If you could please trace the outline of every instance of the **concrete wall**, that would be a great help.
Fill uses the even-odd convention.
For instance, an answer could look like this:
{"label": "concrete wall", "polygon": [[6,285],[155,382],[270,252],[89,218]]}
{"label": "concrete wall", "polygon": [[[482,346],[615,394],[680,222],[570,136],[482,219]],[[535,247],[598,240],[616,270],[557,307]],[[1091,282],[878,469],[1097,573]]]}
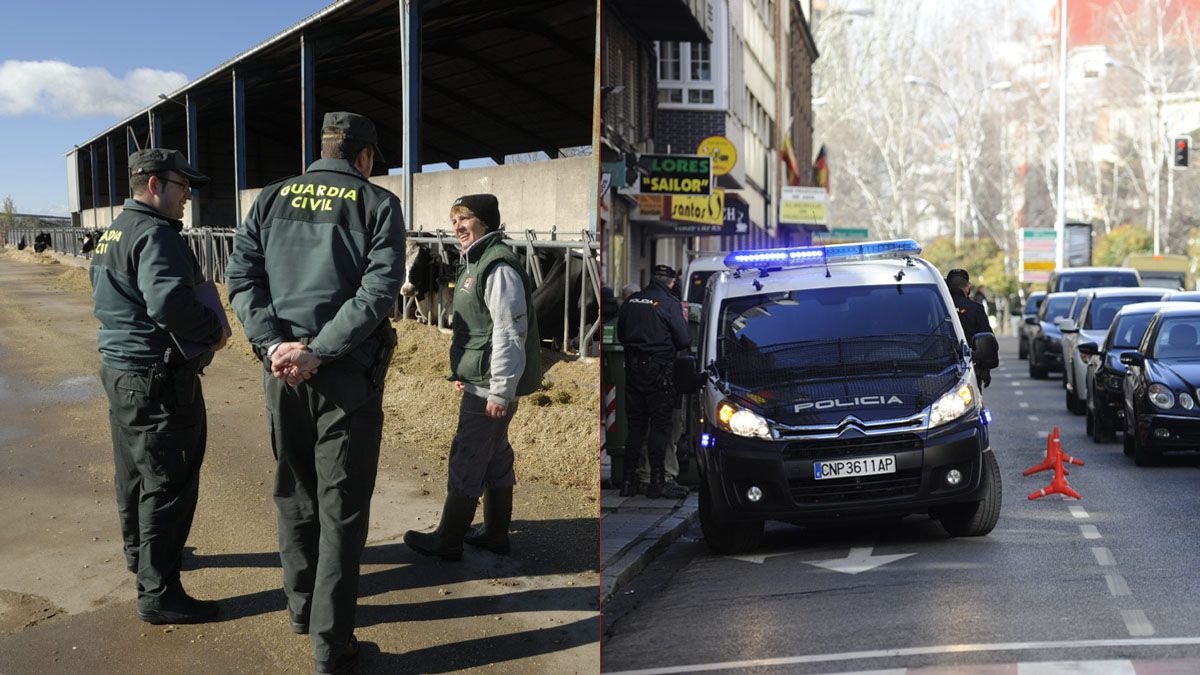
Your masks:
{"label": "concrete wall", "polygon": [[[449,209],[454,200],[461,195],[485,192],[496,194],[499,200],[502,221],[508,230],[515,233],[530,229],[546,234],[556,227],[560,239],[576,238],[589,224],[591,185],[595,180],[592,158],[585,156],[520,164],[416,174],[414,181],[414,199],[416,210],[413,224],[409,224],[409,231],[430,231],[449,228]],[[399,175],[373,177],[371,181],[390,190],[403,200],[403,178]],[[242,190],[241,220],[245,218],[261,189]]]}
{"label": "concrete wall", "polygon": [[114,218],[122,212],[123,208],[120,206],[116,206],[111,209],[106,206],[95,209],[85,209],[80,214],[80,226],[89,229],[106,229],[111,223]]}

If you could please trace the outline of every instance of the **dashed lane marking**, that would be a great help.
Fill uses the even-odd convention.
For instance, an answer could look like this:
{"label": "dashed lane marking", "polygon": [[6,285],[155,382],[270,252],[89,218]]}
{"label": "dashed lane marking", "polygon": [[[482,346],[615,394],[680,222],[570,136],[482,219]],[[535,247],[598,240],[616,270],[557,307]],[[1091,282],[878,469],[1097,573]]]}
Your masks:
{"label": "dashed lane marking", "polygon": [[1018,389],[1012,393],[1016,396],[1023,396],[1024,392],[1023,391]]}
{"label": "dashed lane marking", "polygon": [[1031,421],[1039,421],[1039,417],[1036,415],[1028,415],[1028,419]]}
{"label": "dashed lane marking", "polygon": [[1027,408],[1029,407],[1029,403],[1022,401],[1018,403],[1019,407],[1023,408]]}
{"label": "dashed lane marking", "polygon": [[1082,535],[1085,539],[1098,539],[1103,538],[1095,525],[1081,524],[1080,528]]}
{"label": "dashed lane marking", "polygon": [[1084,508],[1085,507],[1074,505],[1069,505],[1068,509],[1072,516],[1079,519],[1089,518],[1089,515]]}
{"label": "dashed lane marking", "polygon": [[[677,665],[609,673],[609,675],[672,675],[676,673],[686,673],[741,669],[759,667],[772,667],[802,664],[828,663],[872,659],[882,659],[913,656],[997,652],[1009,652],[1101,648],[1195,646],[1200,644],[1200,637],[1175,637],[1171,638],[1131,637],[1132,638],[1031,642],[956,644],[836,653],[754,659],[711,663]],[[1131,610],[1140,613],[1143,620],[1145,615],[1139,610]]]}
{"label": "dashed lane marking", "polygon": [[1115,559],[1107,547],[1092,547],[1091,550],[1097,562],[1101,566],[1111,566],[1115,565]]}
{"label": "dashed lane marking", "polygon": [[1127,629],[1132,637],[1143,637],[1153,635],[1155,631],[1153,625],[1150,623],[1143,610],[1133,609],[1135,610],[1121,610],[1121,614]]}
{"label": "dashed lane marking", "polygon": [[1112,573],[1104,575],[1111,595],[1115,597],[1131,595],[1131,591],[1125,579],[1119,574]]}

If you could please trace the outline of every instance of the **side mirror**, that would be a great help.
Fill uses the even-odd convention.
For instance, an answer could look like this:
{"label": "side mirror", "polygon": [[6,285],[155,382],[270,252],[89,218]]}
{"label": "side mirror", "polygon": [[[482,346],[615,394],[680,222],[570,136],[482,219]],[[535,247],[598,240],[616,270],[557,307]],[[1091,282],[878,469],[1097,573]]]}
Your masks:
{"label": "side mirror", "polygon": [[1035,326],[1039,324],[1039,322],[1036,316],[1029,316],[1024,318],[1024,323],[1030,325]]}
{"label": "side mirror", "polygon": [[1078,345],[1077,348],[1081,354],[1089,357],[1099,354],[1099,348],[1097,342],[1086,342]]}
{"label": "side mirror", "polygon": [[674,361],[673,374],[673,381],[676,394],[692,395],[701,388],[705,379],[703,374],[698,369],[696,363],[696,357],[692,355],[686,356],[677,356]]}
{"label": "side mirror", "polygon": [[974,364],[985,370],[989,370],[998,367],[999,363],[999,347],[998,342],[992,333],[977,333],[974,338],[974,344],[972,352],[972,360]]}
{"label": "side mirror", "polygon": [[1059,328],[1062,333],[1077,333],[1079,329],[1075,320],[1069,318],[1065,318],[1058,322]]}
{"label": "side mirror", "polygon": [[1145,356],[1139,352],[1126,352],[1120,356],[1121,363],[1130,366],[1144,367],[1145,363]]}

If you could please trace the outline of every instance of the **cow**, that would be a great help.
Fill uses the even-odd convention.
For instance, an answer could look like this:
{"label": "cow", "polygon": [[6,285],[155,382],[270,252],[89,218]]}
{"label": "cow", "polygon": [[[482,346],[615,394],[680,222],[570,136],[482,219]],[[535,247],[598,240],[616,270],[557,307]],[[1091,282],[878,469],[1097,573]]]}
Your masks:
{"label": "cow", "polygon": [[401,289],[401,296],[415,300],[415,318],[425,323],[443,328],[449,327],[451,315],[452,293],[451,288],[454,278],[454,272],[459,254],[457,244],[442,244],[439,252],[438,245],[423,245],[406,240],[405,265],[405,281]]}
{"label": "cow", "polygon": [[27,246],[27,244],[25,236],[22,236],[19,240],[17,247],[18,250],[24,250]]}
{"label": "cow", "polygon": [[52,239],[50,234],[46,232],[41,232],[36,235],[34,241],[34,251],[37,253],[41,253],[50,248],[52,248]]}
{"label": "cow", "polygon": [[[580,289],[584,282],[583,269],[584,259],[578,251],[570,251],[570,275],[566,274],[567,258],[561,251],[555,251],[552,257],[553,262],[549,270],[543,274],[543,282],[533,291],[532,298],[537,317],[540,336],[543,341],[551,341],[553,348],[561,348],[564,337],[563,330],[564,312],[567,320],[566,338],[569,342],[579,340]],[[599,317],[599,304],[594,289],[588,288],[584,298],[585,330]],[[569,279],[569,295],[564,306],[564,296]],[[539,260],[543,257],[539,250]]]}
{"label": "cow", "polygon": [[83,238],[81,238],[81,254],[86,254],[93,250],[101,235],[101,231],[97,229],[87,232]]}

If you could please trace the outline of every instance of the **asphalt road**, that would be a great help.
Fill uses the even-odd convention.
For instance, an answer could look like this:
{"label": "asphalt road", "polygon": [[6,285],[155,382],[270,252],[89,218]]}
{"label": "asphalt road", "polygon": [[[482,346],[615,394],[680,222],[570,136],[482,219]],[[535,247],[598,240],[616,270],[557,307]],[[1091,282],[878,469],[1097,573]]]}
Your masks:
{"label": "asphalt road", "polygon": [[[954,539],[924,515],[876,525],[820,530],[772,522],[756,556],[719,557],[706,550],[698,525],[604,608],[603,671],[693,672],[697,670],[808,673],[951,666],[950,673],[969,665],[1108,660],[1161,661],[1189,670],[1200,660],[1200,579],[1192,572],[1200,550],[1200,457],[1180,457],[1154,468],[1138,468],[1122,454],[1120,441],[1097,446],[1084,434],[1084,417],[1068,414],[1059,378],[1033,382],[1016,356],[1016,341],[1002,339],[1002,364],[984,398],[993,415],[991,442],[1002,470],[1004,502],[998,527],[986,538]],[[1030,502],[1026,496],[1049,483],[1048,472],[1024,478],[1021,472],[1044,458],[1047,432],[1058,425],[1064,451],[1087,462],[1072,468],[1068,483],[1082,495],[1081,502],[1055,495]],[[812,564],[867,556],[866,548],[879,566],[853,574]]]}

